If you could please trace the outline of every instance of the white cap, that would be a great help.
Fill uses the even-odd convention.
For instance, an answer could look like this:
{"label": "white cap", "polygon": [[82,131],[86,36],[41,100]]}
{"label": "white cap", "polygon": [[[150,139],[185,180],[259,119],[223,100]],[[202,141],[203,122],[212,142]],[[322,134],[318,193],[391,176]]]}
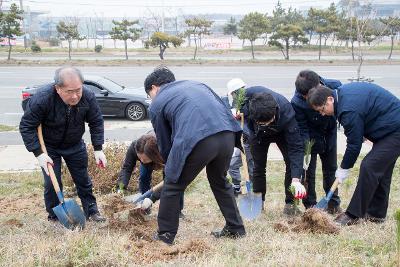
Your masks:
{"label": "white cap", "polygon": [[238,78],[233,78],[235,79],[232,79],[227,83],[228,95],[230,95],[235,91],[241,88],[246,86],[246,85],[242,79]]}

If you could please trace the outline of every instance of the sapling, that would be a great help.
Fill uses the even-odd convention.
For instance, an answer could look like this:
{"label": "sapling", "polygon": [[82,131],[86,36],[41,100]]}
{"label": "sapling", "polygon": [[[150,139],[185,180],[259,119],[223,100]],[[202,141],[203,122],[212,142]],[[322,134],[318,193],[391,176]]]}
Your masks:
{"label": "sapling", "polygon": [[236,113],[241,114],[241,112],[240,111],[245,101],[246,96],[246,92],[244,88],[241,88],[236,91],[235,104]]}
{"label": "sapling", "polygon": [[[304,160],[307,165],[307,167],[310,163],[311,158],[311,154],[312,148],[315,143],[315,140],[313,139],[309,140],[306,140],[305,143],[304,156]],[[304,171],[304,176],[303,183],[306,188],[307,188],[307,183],[306,179],[307,175],[307,170]]]}

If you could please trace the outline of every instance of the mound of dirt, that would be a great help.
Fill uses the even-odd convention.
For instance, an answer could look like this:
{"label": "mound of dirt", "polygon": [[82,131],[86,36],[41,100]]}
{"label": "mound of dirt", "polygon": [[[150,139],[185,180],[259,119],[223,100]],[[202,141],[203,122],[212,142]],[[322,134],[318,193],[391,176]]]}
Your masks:
{"label": "mound of dirt", "polygon": [[325,233],[323,234],[335,234],[339,233],[340,229],[338,226],[336,226],[329,215],[319,209],[313,208],[307,210],[300,218],[294,218],[286,222],[281,222],[275,223],[273,227],[276,231],[287,232],[291,231],[298,232]]}
{"label": "mound of dirt", "polygon": [[153,236],[157,229],[157,222],[155,216],[144,215],[140,209],[136,209],[132,204],[127,202],[120,195],[114,194],[107,197],[103,206],[105,215],[108,217],[108,229],[112,230],[125,231],[130,233],[129,237],[130,243],[125,246],[127,250],[130,250],[135,256],[135,263],[142,264],[149,264],[158,261],[167,261],[179,257],[193,257],[200,254],[206,253],[210,248],[204,240],[199,239],[195,239],[184,242],[184,243],[171,246],[166,245],[159,241],[154,241]]}

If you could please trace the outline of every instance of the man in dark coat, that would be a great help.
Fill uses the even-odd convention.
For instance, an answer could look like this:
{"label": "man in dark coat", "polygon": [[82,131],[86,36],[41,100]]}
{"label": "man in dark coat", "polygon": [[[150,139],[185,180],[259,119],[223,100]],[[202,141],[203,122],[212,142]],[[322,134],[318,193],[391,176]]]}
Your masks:
{"label": "man in dark coat", "polygon": [[[262,198],[265,202],[266,186],[266,169],[268,150],[271,143],[276,143],[282,154],[286,165],[285,179],[284,182],[286,196],[285,201],[286,204],[283,211],[285,215],[295,215],[301,211],[294,204],[294,198],[300,199],[306,197],[306,191],[304,187],[300,182],[300,178],[302,173],[303,153],[303,144],[295,117],[295,113],[289,101],[283,96],[267,88],[260,86],[254,86],[246,88],[246,101],[242,108],[249,131],[249,142],[254,163],[253,178],[253,192],[262,192]],[[294,196],[291,191],[290,187],[294,188]]]}
{"label": "man in dark coat", "polygon": [[[310,107],[306,100],[309,90],[314,87],[320,84],[332,89],[335,89],[342,85],[340,81],[331,79],[324,79],[312,70],[303,70],[297,76],[295,84],[296,90],[291,102],[296,114],[296,119],[298,123],[301,135],[304,143],[314,141],[308,163],[304,157],[303,167],[304,171],[303,176],[304,184],[307,191],[307,196],[303,201],[305,208],[309,208],[313,206],[317,203],[317,198],[315,190],[315,184],[317,160],[317,154],[320,157],[322,166],[323,180],[323,187],[326,194],[329,191],[335,179],[335,172],[337,168],[337,125],[335,116],[323,116]],[[337,189],[328,204],[327,211],[332,214],[341,213],[340,200]]]}
{"label": "man in dark coat", "polygon": [[[44,196],[46,209],[49,221],[56,221],[57,218],[52,209],[60,203],[58,199],[49,176],[48,164],[53,165],[58,182],[62,191],[61,170],[61,156],[65,161],[74,182],[86,216],[89,220],[98,221],[106,220],[100,216],[95,198],[93,194],[91,179],[88,174],[88,156],[85,143],[82,139],[85,129],[85,121],[89,126],[96,163],[100,166],[105,167],[107,162],[102,147],[104,140],[104,121],[94,94],[83,85],[83,76],[78,69],[70,67],[62,67],[55,72],[55,83],[47,85],[29,99],[26,109],[19,126],[21,135],[28,151],[34,154],[43,170],[44,180]],[[41,123],[42,131],[48,155],[42,152],[38,137],[37,128]]]}
{"label": "man in dark coat", "polygon": [[172,72],[165,67],[160,67],[148,75],[144,83],[146,92],[153,100],[150,109],[151,121],[155,131],[160,152],[165,161],[165,177],[164,186],[161,193],[160,204],[158,216],[158,231],[154,238],[168,244],[172,244],[178,229],[179,221],[180,197],[186,188],[205,166],[209,183],[222,213],[226,221],[224,228],[219,231],[211,232],[216,237],[228,237],[237,238],[245,235],[245,229],[237,207],[231,183],[226,179],[226,175],[235,143],[239,145],[241,131],[240,127],[233,117],[230,110],[226,108],[220,98],[206,85],[198,82],[190,81],[176,81]]}
{"label": "man in dark coat", "polygon": [[347,138],[347,147],[342,162],[335,175],[341,184],[348,177],[350,170],[354,165],[360,152],[364,138],[368,139],[373,143],[373,147],[361,162],[359,176],[356,188],[346,212],[340,214],[334,221],[344,226],[357,223],[363,218],[375,222],[383,222],[386,216],[392,175],[396,161],[400,154],[400,100],[388,91],[376,84],[361,82],[355,82],[341,86],[338,90],[332,90],[321,85],[310,90],[308,97],[309,104],[322,115],[335,116],[343,127]]}

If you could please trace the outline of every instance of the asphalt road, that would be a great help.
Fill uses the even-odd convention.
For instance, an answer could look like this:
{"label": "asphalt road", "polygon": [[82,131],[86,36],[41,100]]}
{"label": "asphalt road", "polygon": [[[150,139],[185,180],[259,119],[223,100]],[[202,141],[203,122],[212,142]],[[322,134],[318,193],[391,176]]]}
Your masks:
{"label": "asphalt road", "polygon": [[[294,90],[294,79],[299,71],[306,68],[312,69],[324,77],[338,79],[345,83],[351,78],[356,76],[356,66],[344,65],[314,66],[291,65],[285,66],[281,65],[275,66],[241,66],[239,62],[237,66],[174,66],[170,68],[175,74],[177,79],[187,79],[200,81],[205,83],[215,90],[217,94],[222,95],[226,93],[225,87],[228,80],[239,76],[249,85],[262,85],[279,92],[290,99]],[[42,84],[51,81],[56,67],[24,66],[18,67],[0,66],[0,124],[16,126],[22,116],[21,99],[21,90],[28,85]],[[146,76],[156,66],[119,67],[113,66],[109,67],[81,67],[84,74],[93,74],[105,76],[120,84],[130,87],[141,87]],[[400,98],[400,85],[399,81],[400,65],[365,65],[362,69],[362,75],[374,79],[375,82],[389,90]],[[150,125],[148,121],[140,124],[126,120],[106,119],[106,124],[109,128],[106,132],[106,138],[113,140],[128,141],[138,136],[149,129]],[[22,144],[18,131],[9,133],[0,133],[0,145],[11,144]]]}

